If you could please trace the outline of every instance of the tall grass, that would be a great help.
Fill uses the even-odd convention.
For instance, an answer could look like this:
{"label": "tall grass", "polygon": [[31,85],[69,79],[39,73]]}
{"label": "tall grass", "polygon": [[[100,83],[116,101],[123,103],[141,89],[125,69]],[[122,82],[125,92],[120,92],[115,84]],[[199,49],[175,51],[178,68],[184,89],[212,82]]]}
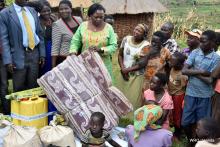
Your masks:
{"label": "tall grass", "polygon": [[187,30],[198,29],[203,30],[201,31],[208,29],[206,28],[211,28],[213,27],[209,26],[205,23],[205,19],[201,20],[197,14],[195,12],[195,8],[192,8],[185,17],[173,17],[175,16],[171,12],[163,14],[158,14],[155,16],[153,26],[154,24],[154,31],[159,30],[160,28],[163,23],[169,21],[173,23],[175,27],[173,35],[174,38],[182,40],[186,37],[185,36],[184,32]]}

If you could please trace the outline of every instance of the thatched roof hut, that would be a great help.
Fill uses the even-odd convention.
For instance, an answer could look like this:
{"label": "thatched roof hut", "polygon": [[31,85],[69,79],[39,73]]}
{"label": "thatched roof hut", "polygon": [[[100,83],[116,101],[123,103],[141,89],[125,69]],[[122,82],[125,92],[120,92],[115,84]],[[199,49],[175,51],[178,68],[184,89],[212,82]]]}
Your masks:
{"label": "thatched roof hut", "polygon": [[147,24],[150,28],[150,31],[152,31],[153,25],[154,13],[162,13],[168,11],[158,0],[109,0],[102,0],[101,4],[105,7],[107,15],[108,14],[110,14],[114,16],[115,22],[114,26],[115,30],[119,37],[119,42],[125,36],[129,34],[132,34],[134,27],[139,23],[143,23]]}

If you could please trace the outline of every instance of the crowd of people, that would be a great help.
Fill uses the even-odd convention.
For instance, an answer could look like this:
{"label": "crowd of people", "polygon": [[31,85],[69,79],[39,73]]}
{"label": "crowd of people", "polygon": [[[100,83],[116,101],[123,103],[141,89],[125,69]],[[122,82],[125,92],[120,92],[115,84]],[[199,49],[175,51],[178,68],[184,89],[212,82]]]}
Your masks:
{"label": "crowd of people", "polygon": [[[52,13],[50,4],[46,1],[41,1],[34,5],[23,0],[16,0],[11,6],[5,7],[4,0],[0,0],[0,75],[0,95],[3,113],[10,114],[10,102],[4,98],[7,93],[8,83],[8,79],[12,78],[14,92],[20,91],[37,87],[37,78],[49,71],[63,61],[70,55],[79,55],[86,50],[90,50],[99,53],[115,85],[127,98],[133,106],[134,111],[124,117],[131,120],[135,123],[127,127],[126,131],[129,141],[129,146],[140,147],[149,146],[171,146],[173,139],[181,139],[183,131],[187,137],[189,146],[194,146],[198,140],[197,147],[219,145],[220,131],[219,125],[220,121],[220,79],[220,57],[217,51],[220,44],[220,32],[209,30],[202,31],[195,29],[186,32],[188,48],[180,49],[177,42],[172,36],[175,26],[170,22],[165,22],[158,31],[154,32],[151,38],[147,38],[150,27],[145,24],[141,23],[135,27],[132,35],[125,36],[119,46],[118,43],[118,37],[113,28],[114,20],[112,16],[105,16],[105,8],[101,5],[96,3],[89,7],[88,12],[88,21],[83,21],[81,17],[76,16],[72,16],[72,3],[68,0],[61,0],[58,7],[59,17]],[[105,139],[115,146],[120,146],[111,139],[108,133],[103,129],[105,118],[102,113],[96,112],[91,117],[91,129],[82,141],[86,147],[87,144],[102,144]],[[120,73],[116,83],[112,70],[112,56],[119,48],[118,59],[118,63],[120,67]],[[172,126],[175,128],[174,135],[170,132]],[[201,141],[197,139],[210,139]]]}

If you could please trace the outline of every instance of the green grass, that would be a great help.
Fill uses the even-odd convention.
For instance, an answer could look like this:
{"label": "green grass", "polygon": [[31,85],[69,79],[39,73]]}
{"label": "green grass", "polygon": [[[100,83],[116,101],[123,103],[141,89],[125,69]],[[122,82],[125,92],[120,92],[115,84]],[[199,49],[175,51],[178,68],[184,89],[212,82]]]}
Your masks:
{"label": "green grass", "polygon": [[191,3],[175,4],[174,2],[171,4],[167,6],[170,11],[174,17],[178,18],[179,17],[186,18],[189,11],[190,11],[193,9],[195,13],[199,18],[201,21],[205,20],[205,24],[203,25],[206,25],[214,29],[219,28],[220,28],[220,1],[206,0],[200,0],[195,8]]}

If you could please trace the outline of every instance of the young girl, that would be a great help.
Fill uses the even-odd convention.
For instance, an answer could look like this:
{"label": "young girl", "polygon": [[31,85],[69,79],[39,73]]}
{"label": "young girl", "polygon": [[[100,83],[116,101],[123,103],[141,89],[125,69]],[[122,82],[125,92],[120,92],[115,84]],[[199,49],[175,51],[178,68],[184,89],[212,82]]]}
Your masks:
{"label": "young girl", "polygon": [[195,147],[219,147],[220,145],[220,127],[218,123],[213,119],[209,118],[205,118],[198,121],[196,130],[196,134],[199,140],[196,145]]}
{"label": "young girl", "polygon": [[172,97],[173,102],[174,104],[174,108],[172,114],[173,119],[174,123],[175,131],[174,135],[178,138],[180,137],[181,130],[180,129],[181,124],[182,112],[183,111],[182,106],[185,94],[185,90],[187,82],[187,76],[183,75],[182,74],[182,68],[183,68],[186,57],[186,56],[181,53],[177,52],[176,52],[171,56],[170,63],[171,64],[169,64],[171,68],[168,85],[168,89],[169,93]]}
{"label": "young girl", "polygon": [[173,108],[173,103],[172,98],[169,94],[165,87],[167,83],[167,78],[166,74],[162,73],[156,73],[152,78],[150,82],[150,89],[149,89],[144,92],[144,97],[146,101],[151,100],[155,101],[160,105],[163,110],[163,114],[161,118],[158,123],[158,124],[162,125],[162,128],[167,129],[169,129],[169,121],[168,117],[170,112]]}
{"label": "young girl", "polygon": [[105,120],[105,117],[103,113],[99,112],[95,112],[91,115],[89,125],[89,130],[86,131],[85,136],[81,139],[82,145],[82,147],[105,147],[105,141],[107,141],[114,147],[121,147],[120,145],[113,140],[112,139],[110,135],[107,130],[103,129]]}

